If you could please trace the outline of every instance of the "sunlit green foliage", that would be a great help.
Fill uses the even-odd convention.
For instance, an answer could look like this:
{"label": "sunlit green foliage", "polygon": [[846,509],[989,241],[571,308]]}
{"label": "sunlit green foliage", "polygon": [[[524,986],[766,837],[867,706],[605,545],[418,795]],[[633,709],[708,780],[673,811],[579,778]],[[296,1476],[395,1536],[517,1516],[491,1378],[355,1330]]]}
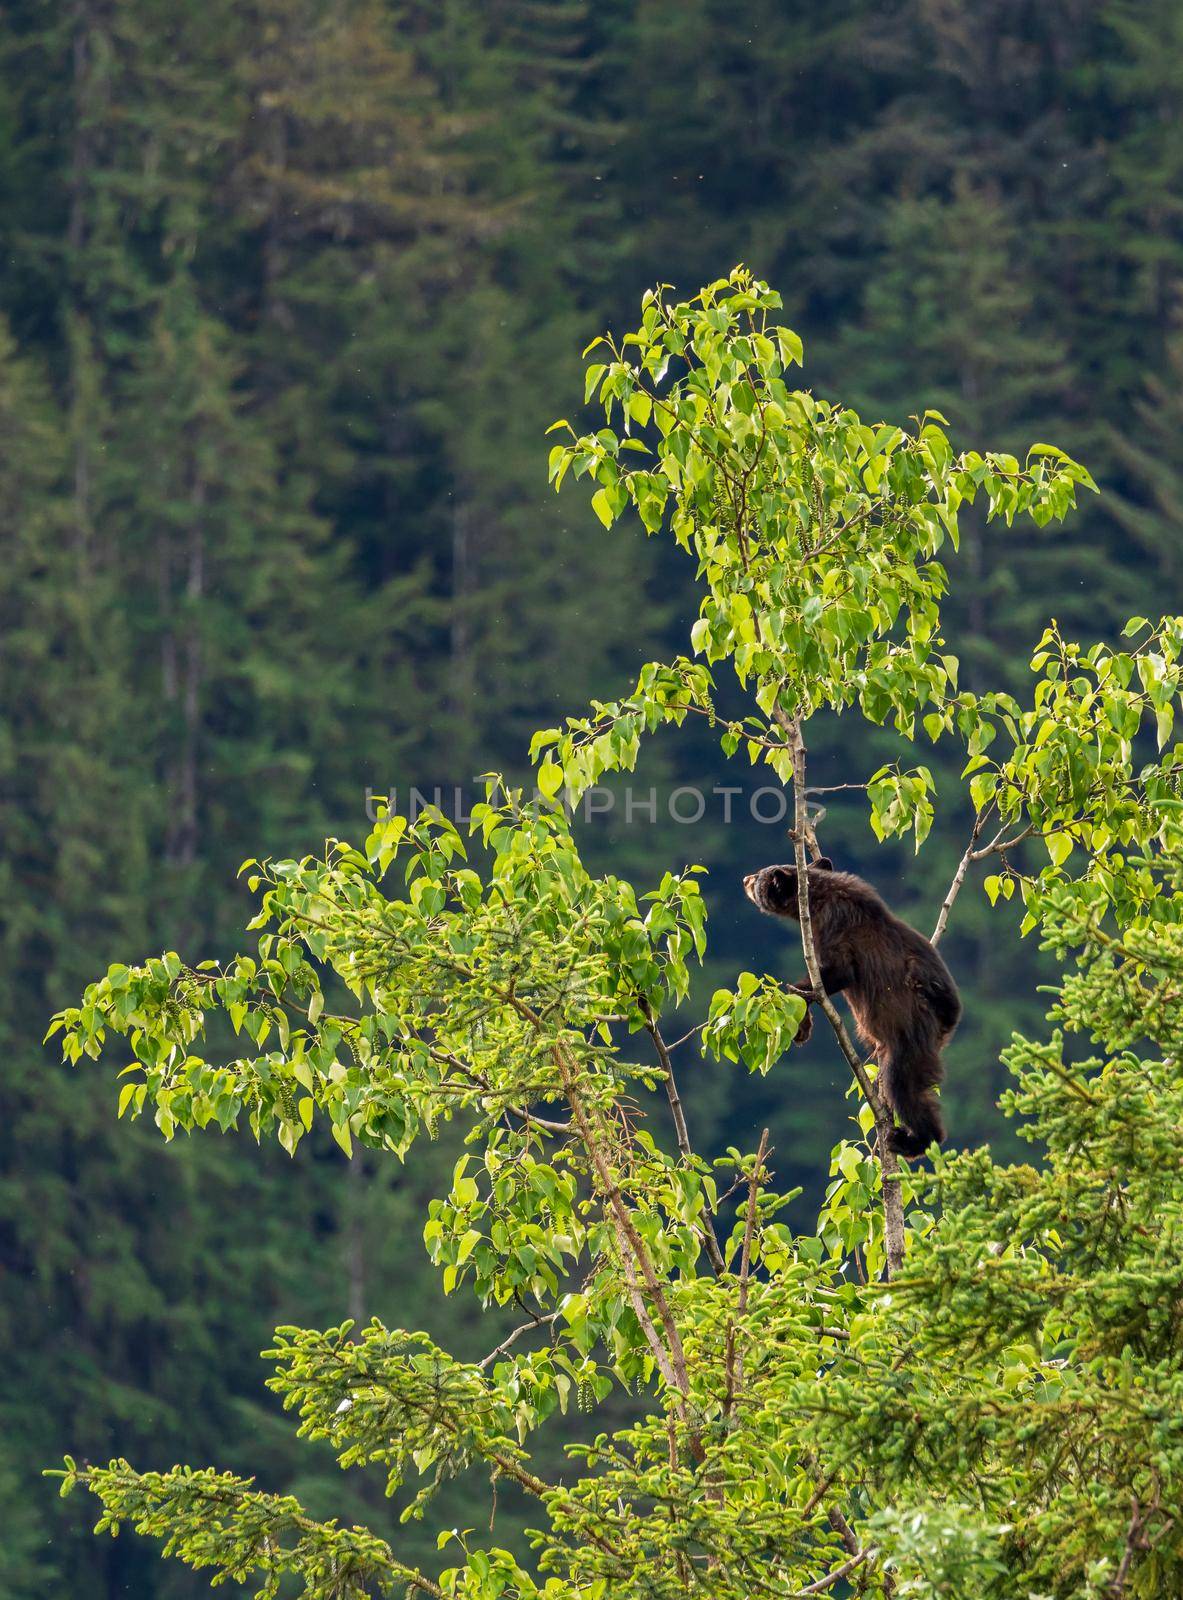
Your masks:
{"label": "sunlit green foliage", "polygon": [[[0,633],[0,1339],[0,1590],[18,1600],[55,1594],[193,1600],[205,1583],[135,1540],[91,1541],[82,1496],[59,1506],[36,1472],[58,1446],[160,1466],[182,1457],[258,1467],[261,1482],[365,1521],[375,1482],[295,1443],[261,1391],[257,1352],[273,1323],[385,1314],[471,1354],[483,1337],[468,1301],[444,1303],[412,1220],[448,1184],[459,1125],[404,1169],[367,1146],[347,1165],[319,1118],[296,1160],[238,1139],[162,1142],[150,1120],[115,1122],[105,1076],[60,1070],[39,1044],[44,1018],[129,951],[233,952],[246,894],[233,869],[247,853],[300,854],[329,832],[360,839],[363,792],[521,764],[530,730],[597,696],[616,699],[649,656],[673,656],[693,616],[689,565],[671,540],[599,539],[589,504],[547,496],[538,442],[560,396],[578,402],[578,348],[660,270],[687,292],[740,257],[760,260],[807,340],[812,392],[897,421],[938,405],[955,440],[1023,454],[1028,440],[1049,437],[1086,461],[1106,492],[1045,531],[965,514],[941,619],[964,688],[1030,698],[1029,653],[1052,612],[1067,639],[1114,641],[1128,614],[1157,612],[1179,577],[1178,376],[1169,338],[1183,266],[1178,222],[1180,9],[1164,0],[919,5],[550,0],[265,0],[11,0],[0,57],[0,308],[14,348],[0,358],[4,437]],[[963,844],[951,822],[961,739],[901,756],[895,733],[846,718],[811,723],[811,779],[877,771],[888,826],[878,849],[859,794],[827,796],[826,849],[928,929]],[[968,1007],[949,1054],[948,1115],[956,1143],[1018,1144],[995,1112],[998,1046],[1016,1023],[1034,1038],[1051,959],[1000,933],[999,910],[967,891],[944,943]],[[771,1122],[779,1180],[814,1191],[846,1114],[818,1033],[812,1052],[753,1080],[679,1052],[696,1141],[713,1155]],[[734,901],[736,877],[784,847],[738,805],[734,826],[661,829],[610,819],[579,837],[589,861],[644,884],[651,862],[707,862],[713,937],[689,1025],[742,967],[763,972],[768,924]],[[718,751],[705,717],[644,745],[639,782],[702,782]],[[445,1491],[436,1516],[488,1522],[472,1480]],[[501,1495],[496,1536],[520,1551],[521,1505]],[[938,820],[917,868],[908,818],[924,827],[924,776]],[[422,1526],[405,1530],[417,1560],[431,1553]]]}
{"label": "sunlit green foliage", "polygon": [[[481,1363],[459,1362],[423,1334],[382,1327],[278,1331],[272,1386],[344,1466],[381,1465],[406,1517],[423,1517],[437,1485],[478,1463],[536,1500],[532,1564],[470,1530],[443,1530],[453,1563],[431,1575],[367,1532],[326,1523],[232,1475],[66,1465],[64,1491],[84,1482],[103,1502],[102,1529],[129,1522],[186,1562],[276,1593],[288,1572],[317,1597],[414,1591],[439,1597],[804,1594],[849,1584],[865,1595],[1149,1596],[1183,1578],[1178,1290],[1183,1188],[1173,1133],[1183,1112],[1175,1002],[1183,908],[1178,747],[1170,743],[1183,670],[1183,619],[1130,622],[1128,651],[1068,644],[1053,623],[1035,652],[1032,709],[1005,693],[963,691],[940,631],[941,546],[956,539],[958,510],[980,494],[994,516],[1062,517],[1089,474],[1050,445],[1014,456],[953,452],[940,422],[873,427],[786,384],[800,343],[772,321],[775,294],[740,269],[690,302],[647,295],[641,323],[588,376],[609,425],[555,451],[551,477],[588,476],[604,523],[634,507],[649,534],[667,529],[696,560],[703,599],[689,657],[645,668],[635,694],[537,736],[538,795],[490,789],[465,838],[443,816],[382,815],[361,849],[331,841],[324,858],[245,864],[259,907],[257,952],[226,965],[164,957],[111,970],[53,1024],[74,1062],[125,1036],[132,1050],[119,1112],[153,1115],[163,1134],[243,1124],[291,1149],[321,1116],[347,1154],[359,1144],[406,1159],[416,1139],[455,1119],[467,1144],[423,1231],[446,1290],[525,1310],[528,1319]],[[1012,938],[1030,930],[1073,968],[1057,992],[1051,1040],[1014,1040],[1008,1108],[1047,1152],[1043,1167],[999,1167],[983,1148],[898,1177],[860,1140],[838,1145],[814,1234],[789,1230],[766,1146],[706,1163],[692,1147],[663,1025],[705,949],[705,913],[695,870],[667,874],[650,894],[584,868],[562,797],[635,760],[642,738],[697,711],[718,724],[724,753],[766,762],[800,793],[804,737],[813,712],[854,706],[909,738],[959,742],[975,818],[938,932],[978,862],[997,859],[984,887]],[[803,1011],[773,976],[745,973],[712,999],[703,1042],[720,1063],[777,1071]],[[918,849],[938,818],[921,766],[865,774],[877,834],[914,829]],[[624,1390],[635,1419],[576,1447],[562,1479],[536,1471],[533,1435]],[[756,708],[737,723],[718,717],[711,668],[729,660]],[[251,1047],[232,1061],[202,1054],[218,1012]],[[654,1135],[654,1097],[664,1090],[674,1114],[676,1150]],[[1065,1050],[1064,1032],[1088,1034],[1105,1054],[1080,1064]],[[899,1182],[905,1207],[901,1238],[886,1194]]]}

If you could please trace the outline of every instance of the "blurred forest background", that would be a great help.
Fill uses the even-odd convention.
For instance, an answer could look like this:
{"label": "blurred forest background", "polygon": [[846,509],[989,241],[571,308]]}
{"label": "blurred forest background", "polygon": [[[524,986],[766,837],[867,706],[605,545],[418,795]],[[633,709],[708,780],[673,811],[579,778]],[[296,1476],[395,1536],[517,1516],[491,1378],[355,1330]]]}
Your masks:
{"label": "blurred forest background", "polygon": [[[83,1505],[60,1506],[38,1473],[63,1453],[261,1470],[266,1485],[384,1530],[380,1495],[296,1440],[265,1394],[259,1352],[278,1321],[327,1326],[350,1313],[428,1329],[461,1355],[495,1343],[441,1296],[418,1236],[437,1173],[305,1141],[295,1162],[243,1139],[166,1145],[149,1125],[117,1125],[113,1073],[63,1070],[39,1042],[50,1015],[111,961],[176,947],[195,957],[231,954],[251,909],[234,872],[243,856],[315,851],[326,833],[363,834],[366,789],[462,783],[492,765],[523,778],[529,731],[627,689],[643,660],[682,648],[690,620],[683,557],[624,531],[605,537],[578,490],[548,494],[544,427],[579,408],[581,347],[660,278],[690,292],[743,259],[781,290],[815,390],[894,420],[935,405],[964,446],[1056,441],[1088,464],[1105,490],[1061,531],[969,530],[946,632],[974,686],[1018,682],[1047,615],[1092,639],[1132,612],[1179,607],[1183,236],[1183,11],[1174,0],[827,0],[422,0],[10,0],[0,48],[0,1346],[0,1597],[175,1600],[207,1591],[136,1540],[93,1541]],[[753,823],[741,804],[731,826],[605,821],[588,827],[592,857],[647,885],[690,858],[711,868],[712,975],[797,966],[788,944],[741,903],[738,874],[784,854],[783,831]],[[821,1043],[753,1082],[681,1059],[698,1142],[715,1152],[772,1124],[778,1173],[815,1203],[845,1115],[844,1077]],[[946,945],[970,1013],[951,1055],[948,1112],[956,1143],[999,1138],[997,1048],[1041,1007],[1037,962],[996,946],[968,895]],[[873,843],[858,794],[834,796],[822,839],[928,927],[964,840],[944,824],[918,857]],[[825,781],[865,780],[891,742],[851,716],[826,733]],[[717,747],[684,729],[640,784],[714,783]]]}

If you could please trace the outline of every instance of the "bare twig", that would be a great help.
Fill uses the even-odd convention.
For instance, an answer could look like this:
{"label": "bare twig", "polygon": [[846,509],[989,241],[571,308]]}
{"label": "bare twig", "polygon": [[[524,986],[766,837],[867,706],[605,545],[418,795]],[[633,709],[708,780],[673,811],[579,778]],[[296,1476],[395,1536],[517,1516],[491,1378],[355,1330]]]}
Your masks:
{"label": "bare twig", "polygon": [[477,1364],[477,1369],[483,1371],[510,1348],[519,1338],[535,1329],[552,1325],[559,1317],[561,1313],[556,1311],[548,1315],[520,1325],[512,1331],[504,1341]]}
{"label": "bare twig", "polygon": [[[641,1008],[646,1020],[645,1026],[653,1041],[664,1073],[668,1100],[673,1118],[678,1146],[684,1159],[692,1162],[694,1154],[689,1137],[684,1110],[678,1089],[669,1050],[647,1001],[642,1000]],[[710,1209],[704,1203],[703,1222],[699,1232],[713,1271],[720,1277],[727,1269],[718,1241]]]}
{"label": "bare twig", "polygon": [[[1117,1570],[1107,1590],[1108,1600],[1119,1600],[1125,1592],[1127,1583],[1136,1555],[1150,1553],[1157,1542],[1170,1532],[1177,1520],[1175,1515],[1162,1517],[1162,1489],[1156,1472],[1154,1478],[1155,1485],[1153,1499],[1144,1506],[1135,1496],[1131,1496],[1131,1518],[1128,1528],[1123,1553]],[[1159,1526],[1151,1532],[1148,1524],[1159,1518]]]}
{"label": "bare twig", "polygon": [[1039,831],[1032,822],[1006,838],[1009,825],[1005,822],[992,839],[980,847],[976,844],[991,808],[989,804],[985,810],[977,815],[968,845],[960,860],[947,894],[942,904],[930,943],[934,946],[938,944],[945,931],[953,905],[963,885],[970,865],[996,855],[1006,859],[1008,853],[1030,838],[1046,839],[1062,832],[1071,831],[1068,827]]}
{"label": "bare twig", "polygon": [[788,1596],[785,1600],[797,1600],[801,1597],[809,1596],[820,1593],[829,1588],[876,1554],[874,1546],[863,1550],[858,1550],[844,1563],[823,1577]]}
{"label": "bare twig", "polygon": [[1117,1600],[1124,1593],[1130,1569],[1137,1551],[1145,1547],[1143,1533],[1144,1525],[1142,1508],[1136,1497],[1131,1497],[1132,1505],[1132,1512],[1122,1557],[1115,1575],[1108,1588],[1108,1593],[1112,1600]]}
{"label": "bare twig", "polygon": [[667,1044],[668,1050],[672,1051],[684,1044],[697,1034],[701,1033],[706,1026],[705,1022],[695,1025],[677,1039]]}
{"label": "bare twig", "polygon": [[934,947],[938,944],[945,930],[954,904],[964,882],[970,865],[975,858],[975,848],[985,822],[986,812],[981,812],[976,816],[969,842],[961,858],[948,891],[941,906],[936,924],[930,942]]}
{"label": "bare twig", "polygon": [[1005,827],[985,846],[974,852],[972,859],[977,860],[984,859],[993,854],[1005,855],[1009,850],[1013,849],[1030,837],[1046,838],[1067,830],[1060,828],[1055,828],[1039,832],[1032,822],[1018,833],[1008,838],[1003,837],[1006,831]]}

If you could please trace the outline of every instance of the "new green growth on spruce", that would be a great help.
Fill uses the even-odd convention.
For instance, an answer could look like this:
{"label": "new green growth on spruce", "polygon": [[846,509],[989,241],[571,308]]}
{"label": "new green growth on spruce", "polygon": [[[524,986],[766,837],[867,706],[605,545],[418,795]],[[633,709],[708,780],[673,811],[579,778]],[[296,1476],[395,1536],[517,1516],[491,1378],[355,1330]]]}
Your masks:
{"label": "new green growth on spruce", "polygon": [[[246,1126],[291,1148],[320,1120],[349,1154],[357,1142],[402,1159],[446,1120],[464,1127],[465,1151],[423,1229],[446,1289],[526,1312],[521,1325],[480,1363],[461,1363],[414,1329],[278,1329],[272,1382],[308,1436],[329,1440],[344,1467],[377,1462],[408,1516],[430,1515],[433,1486],[475,1464],[537,1501],[533,1556],[525,1563],[483,1533],[442,1531],[443,1571],[423,1572],[400,1559],[397,1540],[309,1517],[295,1501],[225,1473],[66,1464],[63,1491],[85,1484],[101,1501],[100,1529],[159,1535],[168,1554],[273,1596],[292,1573],[310,1596],[651,1597],[837,1594],[993,1597],[1163,1595],[1183,1583],[1183,1367],[1183,1173],[1175,1131],[1183,1118],[1178,996],[1183,973],[1183,748],[1171,742],[1183,675],[1183,619],[1132,620],[1123,647],[1075,645],[1052,624],[1035,648],[1030,695],[967,692],[940,625],[945,545],[957,546],[960,508],[977,503],[999,541],[1016,518],[1061,519],[1090,476],[1053,446],[1034,444],[1026,457],[954,451],[939,415],[878,425],[793,386],[801,342],[775,320],[779,297],[740,268],[689,301],[648,293],[637,330],[590,346],[586,398],[603,409],[604,427],[554,445],[551,479],[586,481],[606,527],[623,517],[678,542],[696,564],[702,599],[684,656],[645,667],[632,691],[535,737],[536,797],[491,784],[466,840],[442,815],[383,816],[360,848],[331,840],[323,857],[246,864],[259,903],[256,949],[226,964],[162,957],[112,969],[54,1022],[70,1061],[128,1040],[119,1114],[152,1114],[163,1133]],[[649,892],[585,870],[562,800],[634,762],[643,739],[695,716],[717,728],[723,758],[762,764],[794,792],[798,862],[818,844],[804,806],[809,718],[851,708],[912,744],[961,744],[973,821],[934,939],[981,868],[1002,936],[1037,935],[1066,963],[1048,1038],[1011,1042],[1009,1108],[1038,1148],[1037,1164],[1003,1168],[978,1149],[902,1173],[884,1152],[887,1115],[832,1003],[825,1006],[859,1085],[858,1137],[838,1145],[815,1234],[790,1232],[768,1147],[710,1163],[695,1151],[665,1025],[706,945],[698,870],[667,871]],[[773,974],[744,973],[711,1000],[700,1034],[720,1073],[808,1071],[786,1055],[804,1004]],[[866,785],[878,838],[914,832],[917,851],[936,822],[938,796],[920,759],[848,777]],[[533,1435],[622,1388],[633,1398],[633,1420],[572,1451],[561,1477],[543,1479],[532,1464]],[[717,711],[716,678],[729,665],[750,701],[739,721]],[[236,1060],[208,1059],[204,1040],[225,1016],[245,1045]],[[667,1099],[676,1134],[672,1149],[650,1131]],[[803,903],[804,958],[817,965]]]}

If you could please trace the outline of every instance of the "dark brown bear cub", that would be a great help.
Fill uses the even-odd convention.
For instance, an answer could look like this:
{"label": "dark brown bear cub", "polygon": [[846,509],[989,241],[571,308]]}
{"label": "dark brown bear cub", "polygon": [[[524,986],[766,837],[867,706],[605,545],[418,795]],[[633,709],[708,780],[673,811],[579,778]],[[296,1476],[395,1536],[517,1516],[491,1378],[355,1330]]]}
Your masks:
{"label": "dark brown bear cub", "polygon": [[[844,992],[862,1041],[878,1062],[878,1080],[885,1102],[903,1125],[894,1131],[893,1147],[901,1156],[915,1157],[946,1135],[935,1090],[943,1075],[941,1053],[962,1015],[957,988],[941,956],[923,936],[894,915],[871,886],[853,874],[834,871],[831,861],[824,857],[808,869],[809,908],[822,983],[827,995]],[[744,878],[745,893],[762,912],[799,919],[797,868],[792,865],[774,865]],[[789,987],[811,1000],[819,998],[806,979]],[[809,1010],[794,1042],[804,1043],[812,1030]]]}

